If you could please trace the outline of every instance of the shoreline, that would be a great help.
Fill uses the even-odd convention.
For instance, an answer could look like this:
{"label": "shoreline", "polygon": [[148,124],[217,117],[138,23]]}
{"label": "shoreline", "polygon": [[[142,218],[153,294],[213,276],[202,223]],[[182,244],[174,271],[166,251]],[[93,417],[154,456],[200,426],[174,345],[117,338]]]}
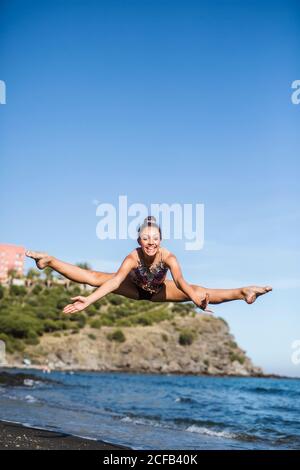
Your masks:
{"label": "shoreline", "polygon": [[[240,374],[199,374],[176,372],[166,372],[168,373],[143,370],[124,369],[120,370],[108,370],[92,369],[60,368],[55,369],[51,369],[50,373],[45,373],[45,376],[49,376],[53,372],[57,372],[74,373],[78,372],[99,373],[130,373],[134,374],[157,375],[161,375],[166,376],[170,375],[189,376],[205,377],[224,378],[252,378],[279,379],[300,380],[300,376],[296,377],[287,376],[275,374],[254,374],[248,375]],[[26,371],[27,370],[35,370],[43,372],[43,368],[39,366],[33,364],[29,366],[19,365],[0,365],[0,370],[12,370],[17,369]]]}
{"label": "shoreline", "polygon": [[133,450],[132,448],[99,440],[94,440],[75,436],[61,432],[55,431],[51,431],[39,428],[27,427],[20,423],[10,422],[0,420],[0,450]]}

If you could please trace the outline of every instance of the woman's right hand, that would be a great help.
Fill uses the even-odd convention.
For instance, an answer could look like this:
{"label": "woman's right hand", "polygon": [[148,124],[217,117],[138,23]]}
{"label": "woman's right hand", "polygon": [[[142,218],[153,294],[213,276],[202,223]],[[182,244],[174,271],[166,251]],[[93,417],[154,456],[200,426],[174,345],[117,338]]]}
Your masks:
{"label": "woman's right hand", "polygon": [[63,312],[68,314],[78,312],[83,310],[87,308],[90,304],[87,297],[82,296],[78,296],[76,297],[71,298],[71,300],[75,300],[76,301],[71,304],[68,304],[68,305],[64,307]]}

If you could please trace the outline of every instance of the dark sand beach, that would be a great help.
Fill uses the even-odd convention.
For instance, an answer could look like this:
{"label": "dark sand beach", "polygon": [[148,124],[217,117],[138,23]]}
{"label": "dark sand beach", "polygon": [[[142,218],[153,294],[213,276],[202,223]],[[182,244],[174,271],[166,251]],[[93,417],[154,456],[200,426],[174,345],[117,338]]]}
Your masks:
{"label": "dark sand beach", "polygon": [[125,450],[130,450],[130,448],[128,447],[110,444],[102,441],[94,441],[55,432],[25,427],[19,424],[11,423],[0,421],[0,450]]}

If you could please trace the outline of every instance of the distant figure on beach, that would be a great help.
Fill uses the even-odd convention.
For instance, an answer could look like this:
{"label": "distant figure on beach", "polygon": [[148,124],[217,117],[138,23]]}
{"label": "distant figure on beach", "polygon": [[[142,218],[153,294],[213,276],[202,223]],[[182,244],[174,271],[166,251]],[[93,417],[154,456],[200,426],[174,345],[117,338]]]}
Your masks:
{"label": "distant figure on beach", "polygon": [[[198,307],[206,312],[214,313],[207,308],[208,304],[216,304],[236,300],[243,300],[250,304],[254,302],[258,296],[265,294],[273,289],[269,286],[249,286],[230,289],[213,289],[188,283],[183,276],[180,265],[175,255],[161,245],[162,236],[160,227],[153,216],[147,216],[139,228],[137,241],[139,246],[127,255],[116,273],[107,273],[89,270],[61,261],[45,253],[30,251],[26,251],[27,256],[34,259],[38,268],[42,269],[49,267],[72,281],[98,287],[93,293],[87,296],[77,296],[70,299],[74,301],[63,309],[63,313],[72,313],[82,311],[90,305],[110,293],[118,294],[134,300],[148,300],[154,302],[181,302],[192,301]],[[173,279],[168,281],[166,275],[169,268]]]}
{"label": "distant figure on beach", "polygon": [[42,370],[44,374],[46,373],[50,374],[51,373],[51,369],[48,364],[45,364],[42,368]]}

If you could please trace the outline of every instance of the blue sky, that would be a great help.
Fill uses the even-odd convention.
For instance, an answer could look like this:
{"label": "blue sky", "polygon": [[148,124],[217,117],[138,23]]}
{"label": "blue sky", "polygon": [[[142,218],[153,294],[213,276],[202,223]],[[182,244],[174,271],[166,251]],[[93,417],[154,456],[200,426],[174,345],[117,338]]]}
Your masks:
{"label": "blue sky", "polygon": [[203,251],[186,251],[182,240],[166,240],[163,244],[175,253],[189,282],[212,287],[235,287],[248,284],[273,284],[274,291],[250,306],[240,301],[214,306],[215,314],[225,318],[239,343],[254,361],[269,372],[300,376],[300,366],[291,363],[292,342],[300,337],[300,317],[298,298],[300,285],[299,206],[299,129],[300,107],[291,103],[291,82],[300,78],[299,49],[300,27],[299,4],[291,1],[144,1],[1,1],[0,64],[0,79],[6,82],[8,103],[0,106],[1,196],[1,241],[47,251],[69,262],[89,261],[96,270],[113,271],[136,244],[133,240],[101,241],[96,237],[97,218],[95,200],[117,205],[119,195],[127,195],[129,205],[135,203],[202,203],[205,207],[205,241]]}

